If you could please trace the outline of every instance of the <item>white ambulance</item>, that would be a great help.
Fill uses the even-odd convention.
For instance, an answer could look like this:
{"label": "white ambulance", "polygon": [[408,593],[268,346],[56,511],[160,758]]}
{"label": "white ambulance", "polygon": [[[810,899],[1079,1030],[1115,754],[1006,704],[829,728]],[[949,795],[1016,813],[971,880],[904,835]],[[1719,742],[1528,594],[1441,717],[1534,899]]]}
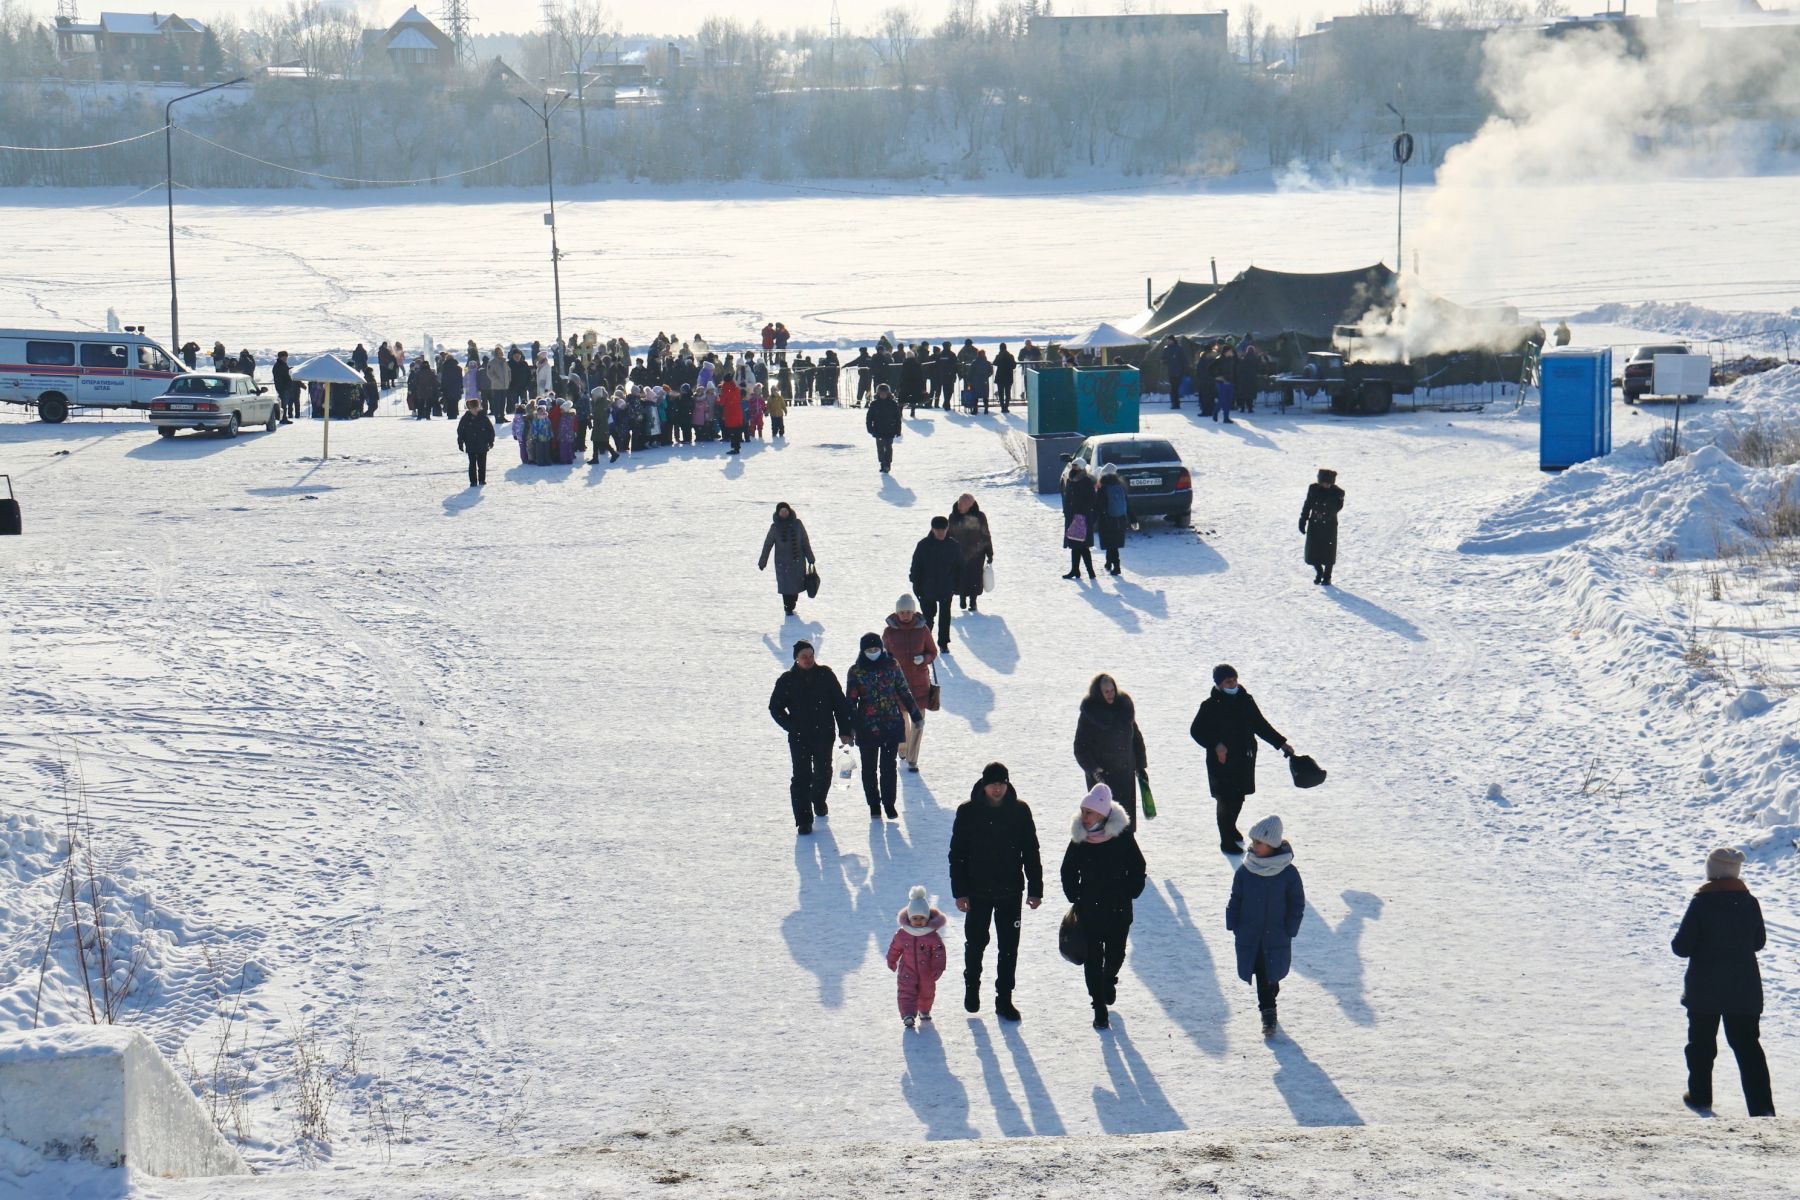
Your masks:
{"label": "white ambulance", "polygon": [[171,379],[189,372],[185,365],[137,328],[118,333],[0,328],[0,402],[32,406],[46,423],[62,423],[74,407],[149,409],[150,402],[166,390]]}

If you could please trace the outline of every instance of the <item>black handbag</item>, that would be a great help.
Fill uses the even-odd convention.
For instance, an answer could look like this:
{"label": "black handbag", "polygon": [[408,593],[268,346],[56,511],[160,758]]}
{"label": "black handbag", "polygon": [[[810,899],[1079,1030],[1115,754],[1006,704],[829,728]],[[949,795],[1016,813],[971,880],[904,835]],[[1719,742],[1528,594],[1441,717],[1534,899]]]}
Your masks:
{"label": "black handbag", "polygon": [[1311,756],[1290,756],[1289,767],[1295,786],[1304,789],[1315,787],[1325,782],[1328,772],[1319,766]]}
{"label": "black handbag", "polygon": [[1069,962],[1076,965],[1083,965],[1087,956],[1088,947],[1085,932],[1080,923],[1076,909],[1072,905],[1063,917],[1059,930],[1059,953]]}
{"label": "black handbag", "polygon": [[804,587],[809,598],[816,598],[820,585],[820,579],[815,567],[804,575]]}

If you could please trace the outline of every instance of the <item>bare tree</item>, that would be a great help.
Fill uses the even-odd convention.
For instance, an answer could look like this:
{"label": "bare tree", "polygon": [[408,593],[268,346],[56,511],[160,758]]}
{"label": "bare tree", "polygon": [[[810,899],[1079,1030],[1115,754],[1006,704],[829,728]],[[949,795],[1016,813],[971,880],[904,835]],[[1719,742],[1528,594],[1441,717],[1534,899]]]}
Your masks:
{"label": "bare tree", "polygon": [[586,92],[607,51],[616,44],[619,34],[618,24],[609,10],[598,0],[570,0],[556,9],[551,19],[550,34],[569,58],[574,79],[574,93],[580,121],[582,178],[591,177],[588,119],[585,106]]}
{"label": "bare tree", "polygon": [[892,75],[905,104],[910,104],[912,88],[911,58],[920,36],[920,26],[916,16],[912,10],[897,5],[886,9],[882,15],[875,45],[878,54]]}

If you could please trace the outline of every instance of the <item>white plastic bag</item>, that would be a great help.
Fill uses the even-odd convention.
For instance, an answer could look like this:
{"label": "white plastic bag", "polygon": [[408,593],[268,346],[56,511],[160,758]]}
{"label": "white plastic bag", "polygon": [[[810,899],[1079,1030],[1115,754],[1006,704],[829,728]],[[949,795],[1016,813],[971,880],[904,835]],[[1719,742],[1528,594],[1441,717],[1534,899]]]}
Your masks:
{"label": "white plastic bag", "polygon": [[995,588],[995,579],[993,567],[991,563],[984,564],[983,573],[983,589],[984,593],[989,594],[993,593]]}

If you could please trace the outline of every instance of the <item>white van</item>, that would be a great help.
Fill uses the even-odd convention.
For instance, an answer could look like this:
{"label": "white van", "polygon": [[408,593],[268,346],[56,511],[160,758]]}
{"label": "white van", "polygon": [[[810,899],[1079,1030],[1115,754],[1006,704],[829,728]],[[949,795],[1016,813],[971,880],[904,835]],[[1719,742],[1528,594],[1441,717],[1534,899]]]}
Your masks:
{"label": "white van", "polygon": [[144,409],[167,389],[170,379],[189,373],[184,364],[143,333],[0,329],[0,402],[32,406],[46,423],[62,423],[72,407],[118,407]]}

